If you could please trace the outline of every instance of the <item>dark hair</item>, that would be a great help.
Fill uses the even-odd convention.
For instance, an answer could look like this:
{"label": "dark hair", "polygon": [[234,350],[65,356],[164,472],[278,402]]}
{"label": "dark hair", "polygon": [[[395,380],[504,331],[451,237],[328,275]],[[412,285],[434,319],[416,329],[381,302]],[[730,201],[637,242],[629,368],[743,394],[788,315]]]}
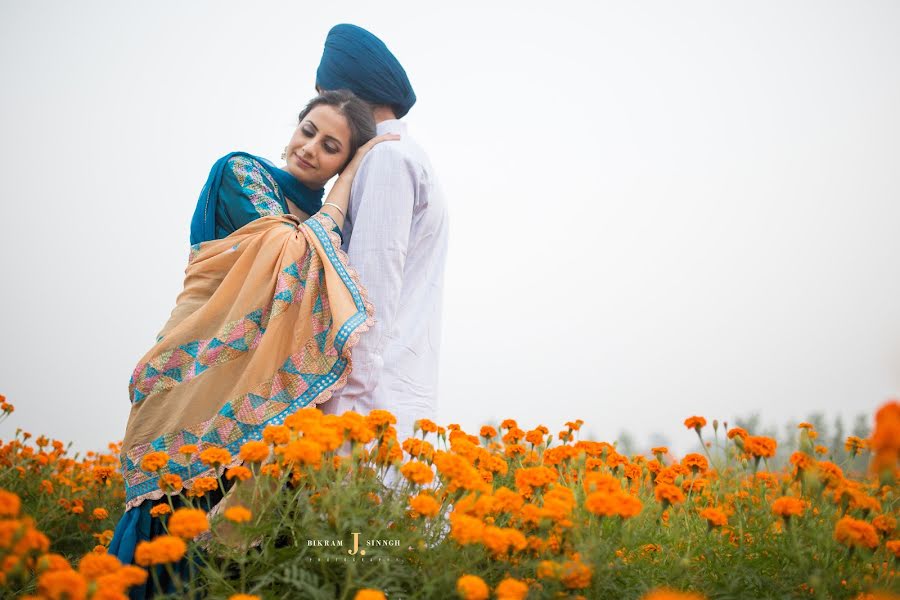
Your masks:
{"label": "dark hair", "polygon": [[298,117],[298,123],[303,121],[312,109],[318,106],[331,106],[346,118],[349,126],[351,135],[350,142],[350,150],[347,161],[341,168],[341,171],[355,154],[358,148],[376,136],[376,128],[371,106],[350,91],[345,89],[324,91],[311,100],[300,113]]}

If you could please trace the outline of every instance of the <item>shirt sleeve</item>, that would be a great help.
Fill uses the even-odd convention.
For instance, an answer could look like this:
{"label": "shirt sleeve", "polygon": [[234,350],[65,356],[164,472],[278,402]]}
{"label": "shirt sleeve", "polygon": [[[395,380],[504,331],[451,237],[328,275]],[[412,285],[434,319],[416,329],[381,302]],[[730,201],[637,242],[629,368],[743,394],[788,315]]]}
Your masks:
{"label": "shirt sleeve", "polygon": [[361,337],[352,352],[353,367],[346,386],[339,392],[343,400],[359,402],[361,408],[372,402],[372,395],[378,384],[383,371],[383,354],[386,343],[391,336],[402,290],[403,275],[420,177],[418,166],[386,143],[370,151],[360,168],[352,186],[348,219],[353,227],[344,233],[349,235],[347,250],[351,265],[356,269],[375,309],[375,325]]}
{"label": "shirt sleeve", "polygon": [[282,203],[279,198],[280,194],[277,185],[271,177],[257,161],[243,156],[230,158],[223,172],[216,213],[217,224],[226,235],[263,216],[284,214]]}

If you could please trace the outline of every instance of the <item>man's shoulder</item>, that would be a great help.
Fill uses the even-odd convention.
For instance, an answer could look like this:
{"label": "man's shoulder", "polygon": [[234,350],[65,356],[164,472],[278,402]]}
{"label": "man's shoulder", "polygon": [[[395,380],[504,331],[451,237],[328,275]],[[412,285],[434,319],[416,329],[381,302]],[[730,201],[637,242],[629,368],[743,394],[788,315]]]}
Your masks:
{"label": "man's shoulder", "polygon": [[428,176],[432,169],[430,161],[426,152],[414,139],[407,135],[399,140],[382,142],[376,145],[365,159],[372,164],[387,168],[395,167],[408,169],[420,176]]}

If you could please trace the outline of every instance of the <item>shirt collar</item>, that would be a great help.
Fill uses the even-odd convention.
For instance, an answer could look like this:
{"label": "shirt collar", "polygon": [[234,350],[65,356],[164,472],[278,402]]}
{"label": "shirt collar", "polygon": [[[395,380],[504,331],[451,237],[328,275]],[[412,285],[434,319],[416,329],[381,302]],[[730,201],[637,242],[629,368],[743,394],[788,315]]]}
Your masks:
{"label": "shirt collar", "polygon": [[376,124],[376,131],[378,135],[389,133],[395,133],[403,135],[406,133],[407,127],[406,123],[398,119],[389,119]]}

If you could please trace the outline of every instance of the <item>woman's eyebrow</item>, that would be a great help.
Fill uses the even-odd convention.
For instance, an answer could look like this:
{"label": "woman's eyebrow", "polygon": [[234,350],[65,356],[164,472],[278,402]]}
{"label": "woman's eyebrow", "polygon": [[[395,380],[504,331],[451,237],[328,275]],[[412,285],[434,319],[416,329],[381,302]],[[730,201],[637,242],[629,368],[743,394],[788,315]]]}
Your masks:
{"label": "woman's eyebrow", "polygon": [[[329,135],[325,135],[325,138],[334,142],[338,145],[338,149],[342,149],[343,145],[341,141],[333,136]],[[311,119],[307,118],[304,123],[310,124],[318,132],[318,128],[315,124]]]}

